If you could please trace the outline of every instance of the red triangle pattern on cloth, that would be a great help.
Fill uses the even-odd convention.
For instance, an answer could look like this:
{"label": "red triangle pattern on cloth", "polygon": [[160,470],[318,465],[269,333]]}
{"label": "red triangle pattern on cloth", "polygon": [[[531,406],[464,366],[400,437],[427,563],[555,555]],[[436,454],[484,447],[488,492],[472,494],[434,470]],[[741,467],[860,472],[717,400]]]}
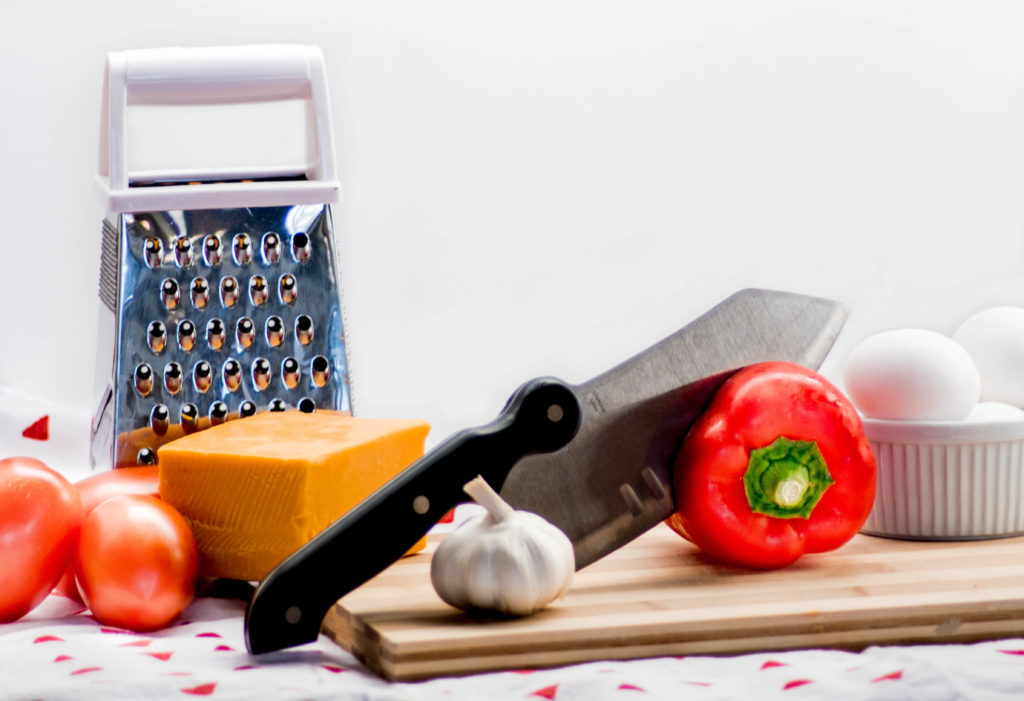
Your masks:
{"label": "red triangle pattern on cloth", "polygon": [[43,635],[34,639],[32,643],[36,644],[50,642],[66,642],[62,638],[52,635]]}
{"label": "red triangle pattern on cloth", "polygon": [[208,695],[212,694],[216,686],[216,683],[206,683],[194,687],[186,688],[182,688],[181,691],[186,694],[193,695]]}
{"label": "red triangle pattern on cloth", "polygon": [[21,433],[23,437],[35,440],[45,441],[49,439],[49,415],[44,415],[29,426]]}
{"label": "red triangle pattern on cloth", "polygon": [[102,667],[84,667],[76,670],[70,673],[72,676],[84,674],[103,670]]}
{"label": "red triangle pattern on cloth", "polygon": [[548,699],[554,699],[557,692],[558,685],[556,684],[537,690],[528,695],[531,696],[536,696]]}

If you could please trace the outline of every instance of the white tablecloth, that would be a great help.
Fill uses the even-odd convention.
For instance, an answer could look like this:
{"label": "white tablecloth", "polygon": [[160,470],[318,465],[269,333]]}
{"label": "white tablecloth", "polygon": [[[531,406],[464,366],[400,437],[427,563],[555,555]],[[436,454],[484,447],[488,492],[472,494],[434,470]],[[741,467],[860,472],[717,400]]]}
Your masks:
{"label": "white tablecloth", "polygon": [[[173,626],[155,633],[137,634],[100,625],[78,604],[53,594],[43,604],[20,621],[0,626],[0,699],[32,700],[144,699],[205,697],[211,699],[356,699],[371,700],[480,699],[571,700],[667,698],[672,699],[1010,699],[1024,699],[1024,639],[999,640],[973,644],[870,648],[858,653],[823,650],[769,652],[729,657],[695,657],[596,662],[545,670],[520,670],[414,683],[388,683],[376,677],[327,638],[298,648],[252,658],[245,651],[242,622],[245,605],[242,600],[200,595]],[[89,415],[0,388],[0,456],[27,455],[39,458],[74,480],[87,475]]]}

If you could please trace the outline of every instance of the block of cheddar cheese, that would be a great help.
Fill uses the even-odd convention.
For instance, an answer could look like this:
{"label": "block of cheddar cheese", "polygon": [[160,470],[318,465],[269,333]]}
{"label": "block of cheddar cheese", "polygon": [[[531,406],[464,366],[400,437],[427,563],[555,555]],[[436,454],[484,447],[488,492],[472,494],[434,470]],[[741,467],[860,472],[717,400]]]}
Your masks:
{"label": "block of cheddar cheese", "polygon": [[[257,581],[270,572],[276,565],[422,455],[429,424],[416,420],[360,418],[324,411],[308,414],[296,411],[267,412],[235,420],[182,437],[160,446],[158,453],[160,496],[184,515],[196,536],[201,556],[200,573],[205,576]],[[413,550],[423,548],[424,539]]]}

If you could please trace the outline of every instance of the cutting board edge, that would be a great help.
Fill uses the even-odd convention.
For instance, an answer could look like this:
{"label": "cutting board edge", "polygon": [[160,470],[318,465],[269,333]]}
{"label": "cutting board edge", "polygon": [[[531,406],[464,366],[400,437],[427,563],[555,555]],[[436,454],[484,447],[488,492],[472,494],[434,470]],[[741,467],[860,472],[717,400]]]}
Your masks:
{"label": "cutting board edge", "polygon": [[[832,611],[810,611],[800,614],[781,613],[734,620],[726,624],[717,619],[703,621],[697,626],[689,622],[643,627],[643,631],[621,628],[618,634],[603,637],[605,647],[623,647],[631,645],[686,644],[712,639],[725,640],[759,639],[767,635],[782,637],[797,635],[801,631],[808,631],[809,635],[838,634],[854,631],[884,631],[896,628],[933,629],[938,635],[957,632],[965,622],[976,623],[1019,620],[1024,628],[1024,600],[1015,597],[986,601],[985,611],[979,611],[978,602],[937,603],[912,609],[905,607],[894,608],[889,615],[876,615],[865,619],[862,610]],[[423,660],[446,659],[469,648],[479,656],[526,653],[533,651],[552,651],[590,646],[595,638],[589,629],[557,632],[527,631],[514,638],[499,632],[492,641],[475,639],[464,645],[455,644],[429,648],[393,639],[368,625],[356,639],[361,646],[372,646],[380,656],[390,659]]]}
{"label": "cutting board edge", "polygon": [[849,631],[829,631],[810,637],[804,632],[790,636],[765,638],[763,644],[750,646],[751,638],[710,641],[688,641],[671,644],[604,646],[590,648],[572,647],[557,651],[543,650],[524,653],[424,660],[394,659],[379,656],[356,654],[357,658],[371,671],[390,682],[418,681],[446,676],[458,677],[484,673],[522,669],[541,669],[579,663],[664,657],[721,656],[778,652],[802,649],[836,649],[857,652],[874,646],[967,643],[1005,637],[1024,637],[1024,620],[1016,620],[1012,626],[1007,620],[992,621],[970,621],[962,624],[956,632],[937,632],[934,625],[922,625],[919,630],[901,627],[892,629],[865,629]]}
{"label": "cutting board edge", "polygon": [[[620,613],[589,618],[557,618],[561,611],[553,608],[540,613],[556,616],[551,622],[565,626],[561,630],[539,627],[537,617],[494,623],[471,622],[467,625],[433,626],[412,631],[396,629],[392,625],[402,621],[360,621],[360,644],[370,643],[386,651],[404,649],[406,654],[446,656],[465,649],[486,652],[496,648],[517,650],[534,648],[541,639],[551,648],[588,643],[599,629],[616,631],[605,638],[679,640],[681,635],[735,637],[766,629],[784,632],[794,629],[821,629],[836,630],[884,628],[895,623],[918,625],[930,622],[937,626],[952,618],[981,621],[996,617],[1024,617],[1024,589],[1016,586],[997,590],[981,589],[967,600],[957,600],[957,592],[943,591],[922,595],[909,593],[889,598],[884,605],[869,598],[838,598],[834,600],[816,600],[813,607],[800,600],[758,605],[760,612],[752,615],[753,606],[747,606],[738,616],[712,615],[721,608],[673,611],[648,610],[642,614]],[[360,614],[345,611],[339,603],[342,615],[360,619]]]}

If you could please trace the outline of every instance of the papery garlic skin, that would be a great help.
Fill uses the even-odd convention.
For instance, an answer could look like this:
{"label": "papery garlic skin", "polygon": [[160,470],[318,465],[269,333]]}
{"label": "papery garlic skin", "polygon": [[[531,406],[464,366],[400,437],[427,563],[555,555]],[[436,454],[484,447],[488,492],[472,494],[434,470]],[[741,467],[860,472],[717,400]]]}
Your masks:
{"label": "papery garlic skin", "polygon": [[513,510],[509,507],[495,518],[493,511],[470,520],[445,537],[435,552],[431,564],[431,580],[440,598],[450,605],[463,610],[491,610],[510,615],[524,616],[534,613],[564,594],[571,584],[575,570],[575,558],[571,542],[561,530],[534,513]]}

